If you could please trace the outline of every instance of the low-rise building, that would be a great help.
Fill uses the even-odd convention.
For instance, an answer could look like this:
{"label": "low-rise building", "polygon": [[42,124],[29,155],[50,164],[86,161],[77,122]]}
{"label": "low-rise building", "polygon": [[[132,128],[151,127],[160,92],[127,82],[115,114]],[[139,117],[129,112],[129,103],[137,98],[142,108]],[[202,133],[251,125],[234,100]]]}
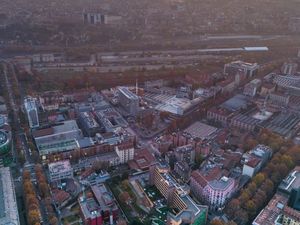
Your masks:
{"label": "low-rise building", "polygon": [[19,225],[20,223],[16,198],[14,183],[10,170],[8,167],[2,167],[4,168],[0,168],[0,224],[10,224]]}
{"label": "low-rise building", "polygon": [[224,65],[224,74],[233,75],[234,77],[237,73],[241,73],[244,75],[248,77],[252,77],[256,75],[258,72],[260,66],[256,63],[248,63],[240,61],[235,61]]}
{"label": "low-rise building", "polygon": [[232,118],[230,124],[231,127],[236,128],[243,130],[250,131],[254,131],[257,126],[261,121],[257,119],[247,115],[243,114],[238,114]]}
{"label": "low-rise building", "polygon": [[224,126],[228,125],[228,122],[229,124],[231,117],[235,114],[232,111],[228,110],[225,108],[218,107],[213,107],[207,111],[207,118],[211,120],[219,122]]}
{"label": "low-rise building", "polygon": [[273,93],[269,94],[269,98],[272,103],[278,105],[282,107],[284,107],[288,106],[290,98],[290,95],[286,94],[287,93],[283,93],[275,92],[277,93]]}
{"label": "low-rise building", "polygon": [[84,225],[92,225],[97,224],[102,225],[103,223],[103,221],[101,213],[101,209],[100,207],[94,198],[87,198],[84,194],[83,196],[79,198],[79,201],[80,215]]}
{"label": "low-rise building", "polygon": [[300,212],[296,210],[289,207],[285,207],[282,213],[282,217],[281,220],[278,220],[279,223],[280,221],[282,225],[300,225]]}
{"label": "low-rise building", "polygon": [[297,71],[298,65],[297,63],[284,63],[281,68],[281,72],[286,75],[295,75]]}
{"label": "low-rise building", "polygon": [[52,163],[49,164],[49,172],[50,180],[51,182],[60,181],[64,179],[72,179],[73,177],[73,169],[68,160],[64,160],[66,161],[60,161]]}
{"label": "low-rise building", "polygon": [[104,128],[106,132],[113,132],[117,129],[121,127],[127,127],[128,125],[127,121],[114,109],[110,107],[107,108],[99,110],[96,111],[95,114],[97,120]]}
{"label": "low-rise building", "polygon": [[243,166],[243,170],[242,174],[245,175],[250,176],[248,177],[252,177],[257,173],[258,173],[261,168],[262,164],[262,162],[260,158],[254,156],[246,162]]}
{"label": "low-rise building", "polygon": [[33,135],[36,145],[42,158],[46,159],[46,157],[48,154],[61,152],[74,150],[80,148],[79,144],[77,140],[81,139],[83,136],[81,130],[79,129],[75,120],[69,120],[61,123],[56,124],[51,127],[33,131],[32,135]]}
{"label": "low-rise building", "polygon": [[249,151],[249,152],[244,154],[242,158],[243,167],[243,171],[242,173],[243,175],[247,175],[251,177],[253,177],[257,172],[261,170],[261,169],[268,161],[272,156],[273,152],[271,148],[267,146],[263,145],[257,145],[256,147]]}
{"label": "low-rise building", "polygon": [[95,136],[96,133],[101,132],[101,128],[99,124],[96,121],[91,113],[87,112],[81,112],[79,115],[79,122],[85,134],[91,137]]}
{"label": "low-rise building", "polygon": [[261,84],[261,80],[259,79],[255,79],[253,80],[244,86],[244,89],[243,94],[248,96],[253,97],[255,96]]}
{"label": "low-rise building", "polygon": [[116,221],[118,217],[118,211],[119,211],[114,198],[112,194],[103,183],[101,184],[95,185],[91,187],[94,197],[97,201],[98,205],[100,206],[101,212],[102,221],[105,223],[106,222],[111,222],[109,223]]}
{"label": "low-rise building", "polygon": [[203,123],[199,121],[197,121],[184,130],[184,136],[195,139],[206,140],[213,138],[216,134],[218,130],[217,128]]}
{"label": "low-rise building", "polygon": [[266,96],[274,92],[275,92],[276,87],[277,86],[271,83],[263,83],[261,87],[260,94],[262,96]]}
{"label": "low-rise building", "polygon": [[281,216],[281,212],[282,212],[284,208],[287,203],[287,198],[284,196],[280,194],[275,194],[268,204],[258,215],[254,220],[252,223],[252,225],[279,225],[281,224],[276,222],[279,218]]}

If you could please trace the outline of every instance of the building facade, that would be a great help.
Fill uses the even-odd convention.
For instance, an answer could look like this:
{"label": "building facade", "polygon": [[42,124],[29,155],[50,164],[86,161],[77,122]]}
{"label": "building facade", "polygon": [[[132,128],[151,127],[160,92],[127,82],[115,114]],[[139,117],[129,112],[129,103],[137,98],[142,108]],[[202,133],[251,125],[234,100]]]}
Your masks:
{"label": "building facade", "polygon": [[118,87],[118,91],[119,95],[118,97],[119,101],[119,104],[129,113],[134,116],[137,115],[137,114],[139,110],[139,97],[135,94],[131,92],[128,88],[124,87]]}
{"label": "building facade", "polygon": [[134,151],[135,153],[134,146],[131,144],[123,144],[115,147],[115,150],[118,156],[119,156],[120,162],[119,160],[120,164],[122,164],[126,163],[130,160],[133,160],[134,158]]}
{"label": "building facade", "polygon": [[219,179],[215,179],[211,180],[207,179],[207,177],[203,176],[200,171],[193,171],[190,180],[190,185],[191,191],[194,195],[199,201],[204,201],[213,210],[217,210],[224,207],[226,203],[236,191],[235,182],[234,178],[229,178],[224,176]]}
{"label": "building facade", "polygon": [[64,160],[66,161],[60,161],[53,163],[49,164],[49,170],[50,180],[51,182],[60,181],[64,179],[72,179],[73,177],[73,169],[68,160]]}
{"label": "building facade", "polygon": [[35,128],[39,127],[39,123],[38,110],[36,103],[36,99],[33,98],[29,96],[27,97],[26,97],[24,101],[24,105],[25,109],[29,124],[30,128]]}
{"label": "building facade", "polygon": [[14,183],[9,167],[2,167],[4,168],[0,168],[0,219],[0,224],[11,224],[18,225],[20,224],[18,210],[15,191]]}

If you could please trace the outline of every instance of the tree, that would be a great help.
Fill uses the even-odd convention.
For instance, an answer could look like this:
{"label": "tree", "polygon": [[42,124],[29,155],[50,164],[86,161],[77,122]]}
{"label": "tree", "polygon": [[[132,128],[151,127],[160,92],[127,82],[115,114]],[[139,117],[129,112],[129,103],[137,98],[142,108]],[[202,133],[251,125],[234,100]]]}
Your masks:
{"label": "tree", "polygon": [[256,204],[257,208],[259,208],[263,207],[266,202],[267,198],[267,197],[266,193],[262,190],[258,190],[255,194],[253,198],[254,203]]}
{"label": "tree", "polygon": [[57,225],[58,224],[58,220],[56,216],[53,215],[49,217],[49,224],[52,225]]}
{"label": "tree", "polygon": [[244,146],[243,146],[246,151],[248,151],[254,148],[258,143],[253,137],[248,137],[250,138],[247,138],[244,144]]}
{"label": "tree", "polygon": [[266,181],[262,184],[261,189],[262,190],[270,197],[272,194],[274,189],[274,185],[272,181],[273,180],[268,179],[266,180],[264,180]]}
{"label": "tree", "polygon": [[40,222],[39,216],[40,218],[40,212],[37,210],[30,210],[28,213],[28,223],[31,225],[33,225]]}
{"label": "tree", "polygon": [[27,194],[26,197],[26,202],[27,206],[30,206],[32,204],[38,205],[38,201],[35,195],[33,194]]}
{"label": "tree", "polygon": [[280,173],[275,171],[271,176],[271,179],[273,183],[277,184],[281,181],[281,177]]}
{"label": "tree", "polygon": [[225,224],[227,225],[237,225],[234,221],[230,221]]}
{"label": "tree", "polygon": [[254,201],[252,200],[250,200],[246,202],[245,207],[247,211],[248,215],[250,215],[250,217],[254,216],[256,213],[257,206],[256,205]]}
{"label": "tree", "polygon": [[286,177],[289,171],[288,167],[283,163],[280,163],[278,167],[279,175],[280,173],[280,178],[282,179]]}
{"label": "tree", "polygon": [[242,204],[246,202],[250,199],[250,196],[248,192],[244,190],[241,195],[240,194],[239,200]]}
{"label": "tree", "polygon": [[46,182],[42,182],[40,183],[39,184],[39,189],[42,197],[44,198],[50,196],[49,191],[48,184]]}
{"label": "tree", "polygon": [[30,180],[24,180],[23,184],[23,188],[24,192],[26,195],[30,194],[34,194],[34,191],[33,186]]}
{"label": "tree", "polygon": [[229,217],[234,218],[235,214],[240,208],[240,201],[237,199],[232,199],[228,204],[226,208],[226,212]]}
{"label": "tree", "polygon": [[199,153],[196,153],[195,159],[195,163],[198,168],[199,168],[202,163],[204,159],[203,155]]}
{"label": "tree", "polygon": [[26,180],[30,180],[31,177],[30,172],[30,171],[26,169],[26,170],[23,171],[23,181]]}
{"label": "tree", "polygon": [[32,153],[32,158],[35,163],[41,162],[40,161],[39,153],[35,150],[33,150]]}
{"label": "tree", "polygon": [[236,213],[236,217],[235,221],[239,224],[243,225],[247,223],[249,219],[248,215],[246,211],[242,209],[238,210]]}
{"label": "tree", "polygon": [[253,196],[257,189],[257,187],[255,183],[253,182],[251,182],[248,186],[246,190],[247,190],[250,195]]}
{"label": "tree", "polygon": [[19,151],[21,152],[18,154],[18,160],[21,165],[23,165],[26,161],[23,151]]}
{"label": "tree", "polygon": [[213,219],[210,223],[210,225],[224,225],[224,224],[221,220],[215,219]]}
{"label": "tree", "polygon": [[291,156],[284,154],[281,159],[282,163],[284,163],[288,168],[290,170],[294,168],[295,164]]}
{"label": "tree", "polygon": [[265,179],[265,175],[263,173],[259,173],[253,178],[253,182],[257,185],[255,186],[260,187],[262,183],[263,183]]}

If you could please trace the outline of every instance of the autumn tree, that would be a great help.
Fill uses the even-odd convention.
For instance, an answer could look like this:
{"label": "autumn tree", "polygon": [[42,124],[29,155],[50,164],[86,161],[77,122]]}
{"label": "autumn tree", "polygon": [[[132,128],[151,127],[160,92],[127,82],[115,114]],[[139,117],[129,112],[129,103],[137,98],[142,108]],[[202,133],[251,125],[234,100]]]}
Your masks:
{"label": "autumn tree", "polygon": [[31,175],[30,176],[30,171],[26,169],[26,170],[23,171],[23,180],[27,180],[30,179]]}
{"label": "autumn tree", "polygon": [[248,215],[246,211],[242,209],[238,210],[236,213],[236,217],[235,221],[239,224],[241,225],[245,225],[248,221],[249,219]]}
{"label": "autumn tree", "polygon": [[256,175],[255,176],[252,181],[256,184],[257,187],[260,187],[262,183],[263,183],[265,179],[265,175],[263,173],[259,173]]}
{"label": "autumn tree", "polygon": [[226,211],[227,215],[232,218],[234,218],[235,214],[240,208],[240,201],[237,199],[233,199],[227,204]]}
{"label": "autumn tree", "polygon": [[213,219],[210,223],[210,225],[224,225],[224,224],[221,220],[215,219]]}
{"label": "autumn tree", "polygon": [[52,225],[57,225],[58,224],[58,220],[56,216],[53,215],[49,217],[49,224]]}
{"label": "autumn tree", "polygon": [[37,210],[30,210],[28,213],[28,221],[29,225],[33,225],[40,222],[40,212]]}

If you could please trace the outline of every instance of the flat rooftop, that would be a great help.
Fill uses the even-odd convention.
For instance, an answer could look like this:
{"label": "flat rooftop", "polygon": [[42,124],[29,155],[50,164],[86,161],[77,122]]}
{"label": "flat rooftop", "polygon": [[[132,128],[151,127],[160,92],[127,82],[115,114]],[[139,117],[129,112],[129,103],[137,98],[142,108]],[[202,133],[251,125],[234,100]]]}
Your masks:
{"label": "flat rooftop", "polygon": [[78,130],[79,129],[77,124],[75,120],[67,120],[69,121],[65,121],[58,125],[54,126],[53,125],[54,132],[55,134],[67,132],[75,130]]}
{"label": "flat rooftop", "polygon": [[259,214],[252,223],[252,225],[274,225],[276,220],[283,210],[285,205],[287,204],[288,199],[285,197],[279,194],[275,194],[268,204]]}
{"label": "flat rooftop", "polygon": [[199,138],[203,140],[205,139],[209,139],[212,135],[216,133],[218,129],[214,127],[203,123],[199,121],[197,121],[184,130],[184,133],[189,135],[193,138]]}
{"label": "flat rooftop", "polygon": [[24,105],[27,111],[35,110],[37,107],[36,108],[36,103],[34,98],[25,98],[24,103]]}
{"label": "flat rooftop", "polygon": [[232,111],[236,111],[246,107],[248,102],[248,98],[246,96],[239,94],[238,94],[223,103],[221,106],[222,107],[228,110]]}
{"label": "flat rooftop", "polygon": [[[252,69],[254,69],[258,67],[258,64],[256,63],[249,63],[241,61],[236,61],[232,62],[226,65],[229,65],[238,67],[242,67]],[[262,50],[264,51],[269,50],[265,47],[261,48],[245,47],[244,49],[247,51],[255,51],[253,50],[258,51],[256,50],[262,51]]]}
{"label": "flat rooftop", "polygon": [[139,99],[137,95],[133,93],[126,87],[118,87],[118,90],[124,95],[128,98],[133,100],[137,100]]}
{"label": "flat rooftop", "polygon": [[61,172],[59,173],[67,172],[71,170],[72,170],[72,168],[70,164],[69,160],[63,160],[65,161],[60,161],[52,163],[49,164],[49,170],[50,174],[52,173],[56,173]]}
{"label": "flat rooftop", "polygon": [[47,143],[43,144],[39,144],[38,147],[39,151],[41,155],[54,153],[55,152],[68,151],[81,148],[77,140],[73,139],[72,140],[68,140],[56,142]]}
{"label": "flat rooftop", "polygon": [[0,224],[3,225],[8,224],[14,225],[18,225],[20,224],[17,205],[15,191],[15,189],[13,185],[13,181],[11,176],[10,169],[7,167],[3,167],[5,168],[0,168]]}
{"label": "flat rooftop", "polygon": [[283,136],[289,136],[294,128],[294,127],[298,125],[300,121],[300,117],[296,114],[292,113],[281,113],[277,115],[272,119],[265,124],[265,127]]}
{"label": "flat rooftop", "polygon": [[156,109],[160,111],[164,111],[169,112],[175,114],[182,115],[191,108],[195,105],[197,105],[202,100],[204,99],[200,98],[199,98],[192,100],[185,98],[178,98],[175,96],[174,96],[170,98],[167,98],[167,100],[156,106]]}
{"label": "flat rooftop", "polygon": [[280,184],[278,188],[281,191],[285,193],[291,193],[292,188],[293,189],[296,189],[300,187],[300,167],[296,167]]}
{"label": "flat rooftop", "polygon": [[116,210],[117,208],[115,201],[115,200],[112,194],[107,188],[104,184],[98,184],[100,185],[95,185],[91,187],[97,201],[100,206],[101,210],[106,211],[112,210]]}
{"label": "flat rooftop", "polygon": [[272,112],[264,111],[265,112],[259,111],[252,115],[252,118],[257,119],[261,121],[265,121],[269,119],[273,114]]}

